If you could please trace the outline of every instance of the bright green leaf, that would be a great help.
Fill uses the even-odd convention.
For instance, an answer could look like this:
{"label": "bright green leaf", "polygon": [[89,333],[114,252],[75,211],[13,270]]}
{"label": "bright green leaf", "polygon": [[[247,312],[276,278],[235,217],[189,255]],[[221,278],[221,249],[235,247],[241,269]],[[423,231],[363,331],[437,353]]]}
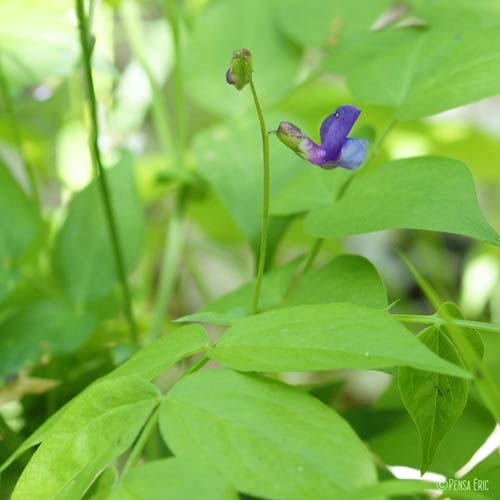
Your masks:
{"label": "bright green leaf", "polygon": [[[76,194],[70,204],[67,218],[58,235],[55,245],[53,257],[55,271],[63,290],[77,303],[87,303],[102,297],[114,287],[118,280],[115,260],[98,185],[94,180],[87,188]],[[143,213],[136,189],[129,155],[124,157],[118,164],[107,172],[120,241],[127,270],[133,270],[141,254],[144,230]]]}
{"label": "bright green leaf", "polygon": [[154,461],[130,470],[118,485],[106,494],[100,494],[92,500],[163,500],[167,499],[178,500],[238,500],[238,496],[231,486],[229,481],[223,478],[213,466],[199,463],[196,459],[174,458],[168,458],[162,460]]}
{"label": "bright green leaf", "polygon": [[133,442],[148,416],[159,400],[159,393],[155,386],[137,377],[122,377],[103,381],[92,385],[75,399],[50,429],[42,443],[24,470],[13,492],[12,500],[23,500],[29,498],[36,498],[40,500],[59,498],[80,498],[98,472],[126,450]]}
{"label": "bright green leaf", "polygon": [[271,198],[271,206],[270,211],[272,215],[291,215],[330,205],[334,202],[341,188],[353,173],[344,169],[337,169],[333,171],[324,170],[304,163],[304,168],[294,176],[279,190]]}
{"label": "bright green leaf", "polygon": [[387,293],[378,273],[372,264],[366,259],[360,256],[352,255],[340,255],[321,268],[307,273],[298,283],[287,300],[287,304],[325,304],[335,302],[347,302],[377,308],[383,308],[387,306]]}
{"label": "bright green leaf", "polygon": [[[295,498],[315,500],[340,497],[347,490],[376,483],[376,473],[367,451],[356,435],[338,414],[307,394],[282,383],[256,376],[240,374],[225,370],[212,370],[195,373],[181,380],[169,391],[160,411],[160,427],[167,444],[177,456],[197,459],[216,466],[237,490],[254,495],[272,499]],[[279,482],[277,478],[277,465],[279,465]]]}
{"label": "bright green leaf", "polygon": [[389,229],[404,228],[440,231],[460,234],[498,245],[500,244],[500,237],[488,223],[481,212],[476,196],[473,178],[464,163],[449,159],[432,157],[423,157],[388,162],[373,170],[356,177],[342,197],[329,207],[314,210],[306,217],[305,226],[307,232],[318,237],[340,237]]}
{"label": "bright green leaf", "polygon": [[476,26],[471,28],[451,24],[440,29],[418,30],[392,30],[368,34],[352,46],[346,46],[343,52],[331,53],[331,68],[347,72],[348,84],[355,98],[362,102],[395,107],[395,115],[401,119],[414,119],[427,116],[498,94],[500,82],[500,41],[497,27],[488,28]]}
{"label": "bright green leaf", "polygon": [[247,317],[241,320],[228,329],[217,345],[208,352],[209,357],[231,368],[246,371],[277,371],[355,369],[377,369],[395,366],[408,366],[463,377],[470,377],[466,371],[440,358],[424,346],[398,322],[392,319],[386,312],[348,303],[332,303],[321,305],[308,305],[285,308]]}
{"label": "bright green leaf", "polygon": [[108,379],[128,375],[135,375],[146,379],[151,380],[163,372],[166,368],[187,357],[208,348],[209,344],[209,340],[204,328],[198,325],[188,325],[173,331],[138,351],[135,355],[105,377]]}
{"label": "bright green leaf", "polygon": [[[419,432],[422,449],[422,461],[420,469],[422,473],[426,472],[429,468],[437,448],[448,431],[453,427],[465,408],[468,395],[468,383],[465,379],[403,367],[399,371],[398,381],[402,399]],[[463,366],[462,361],[454,345],[441,330],[440,326],[432,326],[422,331],[418,336],[419,340],[426,346],[441,357],[459,366]]]}
{"label": "bright green leaf", "polygon": [[60,303],[44,301],[33,304],[11,315],[0,324],[0,378],[17,372],[23,367],[38,362],[43,353],[54,354],[72,352],[82,345],[92,332],[95,324],[95,318],[89,313],[78,313],[68,306]]}

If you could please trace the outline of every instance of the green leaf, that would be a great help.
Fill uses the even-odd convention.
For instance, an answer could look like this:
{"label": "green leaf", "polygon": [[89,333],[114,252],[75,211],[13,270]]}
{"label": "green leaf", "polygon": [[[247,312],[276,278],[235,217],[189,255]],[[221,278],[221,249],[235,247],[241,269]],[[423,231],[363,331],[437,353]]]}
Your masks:
{"label": "green leaf", "polygon": [[[398,381],[402,399],[419,432],[422,449],[422,461],[420,469],[422,474],[428,470],[431,464],[437,448],[448,431],[453,427],[465,408],[468,396],[468,382],[463,379],[404,367],[399,370]],[[418,336],[419,340],[426,346],[441,357],[459,366],[463,366],[462,361],[454,345],[438,326],[432,326],[422,331]]]}
{"label": "green leaf", "polygon": [[50,429],[54,426],[68,406],[68,403],[54,413],[34,432],[27,438],[23,442],[8,459],[3,462],[0,467],[0,473],[6,469],[18,458],[29,449],[37,445],[42,442]]}
{"label": "green leaf", "polygon": [[[432,464],[432,471],[451,477],[470,460],[472,456],[484,443],[495,427],[495,421],[483,404],[479,402],[471,387],[469,398],[464,411],[453,428],[445,435],[441,444],[437,449]],[[399,398],[399,410],[394,408],[391,420],[374,435],[367,436],[368,445],[386,464],[399,465],[418,469],[422,463],[421,446],[420,440],[416,426],[406,411],[399,397],[396,382],[390,386],[395,388],[390,390]],[[370,417],[368,425],[372,426],[387,414],[387,410],[376,410]],[[364,429],[348,419],[358,434],[364,435]]]}
{"label": "green leaf", "polygon": [[[208,182],[247,240],[257,250],[260,241],[263,173],[261,148],[262,149],[258,120],[253,112],[239,119],[206,129],[195,136],[194,143],[194,152],[199,168],[199,172]],[[302,159],[292,154],[277,141],[270,141],[270,161],[271,165],[270,186],[271,196],[281,188],[292,177],[304,168],[310,168]],[[270,221],[270,233],[271,237],[284,228],[282,218],[272,217]],[[278,123],[283,118],[277,115],[267,116],[269,123]]]}
{"label": "green leaf", "polygon": [[206,332],[203,327],[196,325],[188,325],[175,330],[157,340],[138,351],[135,355],[105,377],[108,379],[128,375],[135,375],[150,380],[161,374],[165,369],[179,361],[191,355],[206,349],[209,347],[209,340]]}
{"label": "green leaf", "polygon": [[92,332],[95,324],[95,319],[91,313],[78,313],[68,306],[57,302],[44,301],[32,304],[8,317],[0,325],[0,378],[15,373],[23,367],[38,362],[43,353],[55,354],[72,352],[79,348]]}
{"label": "green leaf", "polygon": [[185,80],[188,92],[197,103],[210,111],[220,114],[234,114],[253,106],[250,89],[246,88],[241,93],[226,83],[225,76],[234,50],[247,47],[252,53],[256,87],[263,106],[269,105],[291,89],[297,72],[300,54],[282,35],[275,25],[276,3],[265,0],[241,0],[237,2],[230,0],[220,0],[211,3],[197,19],[186,51],[185,70]]}
{"label": "green leaf", "polygon": [[408,366],[457,376],[470,378],[468,372],[440,358],[421,344],[409,331],[383,311],[347,303],[330,303],[332,304],[295,306],[244,318],[228,329],[216,346],[208,351],[208,356],[231,368],[246,371],[277,371],[355,369],[377,369],[395,366]]}
{"label": "green leaf", "polygon": [[366,259],[360,256],[352,255],[339,255],[333,259],[326,265],[319,269],[311,271],[304,276],[293,290],[287,303],[291,305],[308,304],[325,304],[335,302],[348,302],[375,308],[383,308],[387,306],[387,293],[384,285],[375,267]]}
{"label": "green leaf", "polygon": [[[267,498],[297,498],[315,500],[341,497],[346,490],[376,483],[375,469],[363,444],[340,416],[314,398],[285,384],[256,376],[247,375],[225,370],[208,370],[195,373],[179,381],[169,392],[160,410],[160,429],[168,445],[177,456],[197,459],[216,466],[238,491]],[[279,482],[276,474],[279,463]]]}
{"label": "green leaf", "polygon": [[176,458],[169,458],[161,460],[154,461],[130,470],[118,485],[106,494],[100,494],[92,500],[163,500],[167,499],[178,500],[238,500],[238,496],[231,486],[228,480],[223,478],[213,466],[201,463],[194,459]]}
{"label": "green leaf", "polygon": [[334,202],[341,188],[353,173],[344,169],[336,169],[333,171],[324,170],[310,165],[305,164],[303,169],[295,175],[280,189],[271,197],[270,204],[270,211],[271,215],[291,215],[310,211],[310,210],[330,205]]}
{"label": "green leaf", "polygon": [[363,0],[330,0],[326,2],[322,0],[309,0],[305,2],[301,0],[280,0],[279,23],[290,38],[307,47],[325,48],[340,42],[347,43],[351,40],[365,34],[373,23],[385,9],[391,5],[392,0],[371,0],[367,2]]}
{"label": "green leaf", "polygon": [[330,69],[345,70],[349,87],[355,98],[363,102],[396,107],[395,116],[400,119],[414,119],[427,116],[498,94],[500,79],[500,43],[497,26],[488,28],[483,26],[466,27],[450,24],[439,29],[430,29],[424,32],[416,30],[393,30],[368,34],[353,45],[344,47],[344,53],[332,51]]}
{"label": "green leaf", "polygon": [[133,442],[148,416],[159,400],[159,392],[155,386],[137,377],[121,377],[102,381],[92,385],[74,400],[48,432],[44,440],[24,470],[16,485],[12,499],[19,500],[29,498],[36,498],[40,500],[59,498],[80,498],[94,479],[97,473],[125,451]]}
{"label": "green leaf", "polygon": [[340,237],[389,229],[404,228],[440,231],[460,234],[488,242],[496,245],[500,245],[500,237],[488,223],[481,212],[476,196],[473,178],[464,163],[449,159],[432,157],[423,157],[388,162],[375,169],[356,177],[342,197],[329,207],[314,210],[307,215],[305,222],[305,229],[309,234],[319,237]]}
{"label": "green leaf", "polygon": [[[103,297],[115,286],[118,280],[115,260],[98,185],[95,180],[88,187],[75,195],[69,206],[68,215],[57,237],[53,255],[53,261],[55,272],[62,287],[71,299],[77,303],[87,303]],[[144,231],[144,224],[141,204],[136,189],[130,158],[127,154],[114,168],[107,171],[115,217],[127,271],[133,270],[141,255]]]}

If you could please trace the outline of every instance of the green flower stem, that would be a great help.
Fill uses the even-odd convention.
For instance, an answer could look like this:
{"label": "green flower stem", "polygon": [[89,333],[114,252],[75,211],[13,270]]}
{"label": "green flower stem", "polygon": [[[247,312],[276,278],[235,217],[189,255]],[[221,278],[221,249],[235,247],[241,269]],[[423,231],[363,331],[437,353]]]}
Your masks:
{"label": "green flower stem", "polygon": [[268,242],[269,218],[270,175],[269,158],[269,140],[263,115],[254,84],[252,78],[249,83],[251,88],[253,98],[260,125],[262,142],[263,160],[263,191],[262,220],[260,250],[257,271],[257,277],[255,290],[252,305],[252,312],[257,314],[263,276],[265,267]]}
{"label": "green flower stem", "polygon": [[2,100],[15,148],[16,148],[19,155],[27,176],[32,197],[41,213],[41,201],[36,176],[33,168],[31,164],[27,159],[23,145],[22,137],[19,125],[12,101],[11,95],[7,78],[4,72],[0,54],[0,92]]}
{"label": "green flower stem", "polygon": [[[392,317],[397,320],[406,323],[430,325],[445,325],[446,321],[442,318],[436,315],[417,315],[393,314]],[[450,321],[455,325],[459,327],[475,329],[481,331],[485,331],[497,333],[500,333],[500,325],[483,322],[465,320],[461,320],[457,318],[451,318]]]}
{"label": "green flower stem", "polygon": [[123,478],[138,460],[148,440],[152,434],[157,423],[159,415],[159,405],[153,411],[144,427],[143,428],[139,437],[135,443],[134,446],[122,471],[121,477]]}
{"label": "green flower stem", "polygon": [[118,236],[118,230],[112,206],[111,195],[105,170],[103,166],[98,141],[99,134],[97,114],[97,106],[91,64],[92,55],[91,40],[91,35],[88,30],[87,20],[84,9],[84,0],[76,0],[76,12],[78,20],[86,87],[90,120],[89,142],[92,159],[101,195],[102,202],[104,206],[106,219],[118,274],[120,279],[124,298],[124,312],[128,321],[132,340],[136,344],[138,340],[138,334],[133,312],[131,292],[128,284],[123,255]]}
{"label": "green flower stem", "polygon": [[454,323],[455,318],[447,312],[446,308],[441,307],[441,302],[429,283],[421,276],[413,265],[404,255],[400,255],[400,257],[425,294],[427,298],[432,305],[439,313],[444,321],[448,333],[451,338],[464,362],[466,368],[471,372],[477,388],[485,404],[497,422],[500,422],[500,391],[487,367],[483,363],[475,350],[459,326]]}

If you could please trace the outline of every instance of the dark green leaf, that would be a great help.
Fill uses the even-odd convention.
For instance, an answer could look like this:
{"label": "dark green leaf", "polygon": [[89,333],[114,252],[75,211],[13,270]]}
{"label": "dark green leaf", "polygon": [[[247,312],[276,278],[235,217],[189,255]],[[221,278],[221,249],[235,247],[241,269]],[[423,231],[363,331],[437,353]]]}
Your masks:
{"label": "dark green leaf", "polygon": [[[435,453],[443,438],[455,424],[465,408],[468,395],[468,382],[463,379],[404,367],[399,370],[398,382],[403,401],[419,432],[422,449],[422,461],[420,469],[422,474],[429,469]],[[422,331],[418,336],[419,340],[426,346],[441,357],[459,366],[463,366],[462,361],[454,345],[442,331],[439,326],[432,326]]]}
{"label": "dark green leaf", "polygon": [[33,304],[8,317],[0,325],[0,378],[16,372],[23,367],[38,362],[43,353],[54,354],[72,352],[82,345],[92,332],[95,324],[95,318],[89,313],[79,313],[68,306],[60,303],[44,301]]}

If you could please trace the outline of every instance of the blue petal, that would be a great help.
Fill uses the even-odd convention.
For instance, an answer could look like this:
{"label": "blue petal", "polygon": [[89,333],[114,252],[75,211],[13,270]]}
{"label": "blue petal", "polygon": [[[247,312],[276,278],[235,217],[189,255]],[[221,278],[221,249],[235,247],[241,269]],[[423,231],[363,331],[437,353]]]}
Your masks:
{"label": "blue petal", "polygon": [[361,112],[359,109],[351,105],[345,105],[338,108],[335,113],[328,116],[323,122],[320,130],[321,144],[325,149],[327,153],[327,161],[336,161],[340,156],[341,150],[348,135]]}
{"label": "blue petal", "polygon": [[368,145],[368,141],[364,139],[347,138],[341,149],[340,158],[335,163],[336,165],[350,170],[354,170],[364,161]]}

